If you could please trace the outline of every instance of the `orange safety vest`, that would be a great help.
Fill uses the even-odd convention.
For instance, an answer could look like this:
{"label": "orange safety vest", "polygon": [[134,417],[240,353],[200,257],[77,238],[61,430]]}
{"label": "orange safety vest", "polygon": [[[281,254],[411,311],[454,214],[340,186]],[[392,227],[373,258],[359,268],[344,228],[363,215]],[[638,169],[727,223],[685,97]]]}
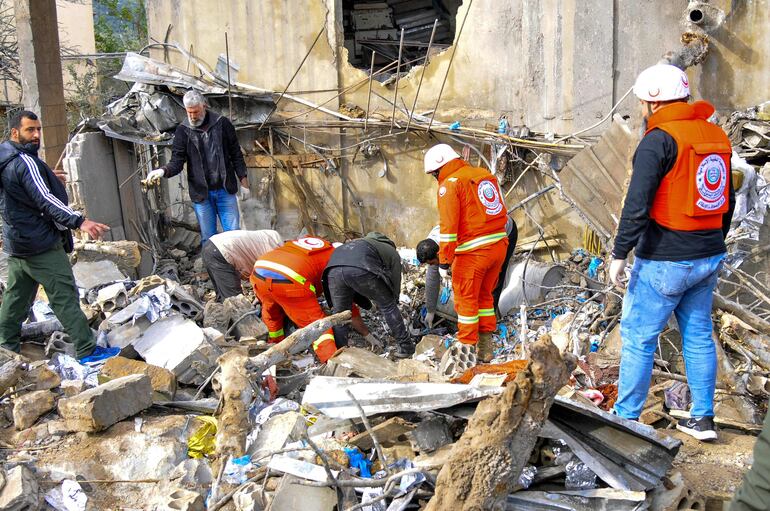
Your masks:
{"label": "orange safety vest", "polygon": [[334,248],[331,243],[319,238],[307,237],[287,242],[283,245],[261,256],[254,264],[254,270],[261,269],[269,270],[280,274],[300,285],[307,287],[319,297],[322,291],[321,278],[324,270],[333,252]]}
{"label": "orange safety vest", "polygon": [[678,152],[676,163],[662,180],[656,193],[649,216],[659,224],[672,230],[687,231],[722,229],[722,215],[729,210],[730,160],[732,151],[728,137],[720,127],[707,121],[716,109],[704,100],[691,104],[680,102],[673,103],[654,113],[648,120],[648,132],[656,128],[664,131],[676,140]]}
{"label": "orange safety vest", "polygon": [[474,167],[459,158],[444,165],[439,172],[438,205],[440,220],[439,242],[440,246],[439,259],[441,264],[451,264],[455,255],[471,251],[497,242],[507,237],[505,229],[507,218],[507,210],[496,177],[486,169]]}

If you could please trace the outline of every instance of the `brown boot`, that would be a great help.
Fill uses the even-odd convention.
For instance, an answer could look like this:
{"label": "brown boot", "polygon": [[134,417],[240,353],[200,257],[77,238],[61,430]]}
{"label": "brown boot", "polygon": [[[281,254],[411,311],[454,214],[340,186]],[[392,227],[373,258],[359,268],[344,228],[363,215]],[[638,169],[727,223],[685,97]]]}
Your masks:
{"label": "brown boot", "polygon": [[489,363],[493,358],[493,349],[492,332],[481,333],[480,331],[478,342],[476,346],[476,352],[478,361],[484,363]]}

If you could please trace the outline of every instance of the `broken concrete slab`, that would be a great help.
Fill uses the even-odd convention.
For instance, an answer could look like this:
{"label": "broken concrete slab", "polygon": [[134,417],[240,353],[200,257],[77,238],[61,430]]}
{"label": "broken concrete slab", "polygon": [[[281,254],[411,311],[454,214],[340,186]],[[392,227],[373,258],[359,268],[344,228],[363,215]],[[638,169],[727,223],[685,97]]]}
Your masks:
{"label": "broken concrete slab", "polygon": [[[391,377],[397,373],[397,364],[386,358],[383,358],[368,350],[356,347],[345,347],[338,351],[327,363],[332,368],[336,366],[347,369],[349,374],[345,376],[356,376],[364,378],[370,378],[383,379]],[[331,369],[334,375],[339,375],[339,372],[335,369]]]}
{"label": "broken concrete slab", "polygon": [[233,496],[233,501],[236,511],[263,511],[265,508],[265,502],[262,493],[262,487],[253,482],[243,485]]}
{"label": "broken concrete slab", "polygon": [[5,472],[5,483],[0,491],[0,509],[4,511],[37,511],[41,505],[41,492],[36,478],[34,474],[30,469],[23,465],[19,465]]}
{"label": "broken concrete slab", "polygon": [[62,382],[61,377],[47,366],[47,361],[42,360],[33,362],[30,364],[27,373],[23,378],[23,385],[31,385],[34,390],[49,390],[60,386]]}
{"label": "broken concrete slab", "polygon": [[337,506],[337,499],[336,492],[330,488],[306,486],[300,484],[300,480],[291,476],[285,476],[276,490],[274,498],[267,511],[332,511]]}
{"label": "broken concrete slab", "polygon": [[254,307],[248,299],[242,295],[238,295],[224,299],[224,305],[226,312],[229,317],[229,324],[239,321],[233,329],[233,333],[236,338],[245,337],[252,337],[258,340],[267,340],[268,330],[266,326],[256,314],[250,314],[244,317],[245,314],[255,311]]}
{"label": "broken concrete slab", "polygon": [[[372,432],[381,445],[386,446],[390,446],[408,441],[408,433],[414,430],[416,426],[400,417],[392,417],[377,425],[372,427]],[[365,431],[347,441],[363,451],[371,450],[374,446],[372,438],[368,431]]]}
{"label": "broken concrete slab", "polygon": [[100,381],[107,381],[133,374],[144,374],[150,377],[152,387],[154,391],[154,401],[169,401],[174,399],[176,388],[176,378],[173,372],[167,369],[136,360],[129,359],[121,356],[116,356],[108,359],[102,368],[99,375]]}
{"label": "broken concrete slab", "polygon": [[55,353],[62,353],[74,358],[76,358],[76,353],[77,351],[74,343],[66,333],[60,331],[56,331],[51,334],[45,349],[45,354],[49,359]]}
{"label": "broken concrete slab", "polygon": [[210,486],[214,478],[208,460],[202,458],[200,459],[187,459],[175,467],[168,479],[178,484],[187,487]]}
{"label": "broken concrete slab", "polygon": [[[203,496],[197,492],[180,488],[176,488],[170,487],[168,495],[158,495],[155,499],[155,505],[151,508],[156,511],[205,511],[205,502]],[[162,491],[166,489],[165,486],[160,490]]]}
{"label": "broken concrete slab", "polygon": [[14,401],[13,416],[15,428],[20,431],[28,428],[35,424],[39,417],[52,410],[55,406],[55,396],[50,390],[40,390],[31,392],[17,397]]}
{"label": "broken concrete slab", "polygon": [[229,328],[230,317],[223,303],[215,301],[210,301],[205,304],[203,315],[203,326],[217,329],[221,332],[225,332]]}
{"label": "broken concrete slab", "polygon": [[253,460],[259,463],[263,463],[267,460],[263,458],[270,453],[282,449],[287,443],[300,440],[307,433],[307,428],[305,418],[299,413],[294,411],[290,411],[272,417],[261,427],[257,436],[247,453],[251,455]]}
{"label": "broken concrete slab", "polygon": [[137,352],[147,363],[168,369],[174,373],[179,383],[191,385],[200,385],[208,378],[216,364],[216,360],[221,354],[221,350],[209,342],[201,329],[193,322],[179,315],[174,315],[159,320],[146,329],[143,336],[133,343],[133,347]]}
{"label": "broken concrete slab", "polygon": [[421,421],[409,434],[414,450],[424,453],[428,453],[433,452],[442,447],[451,444],[453,440],[448,421],[444,417],[438,416]]}
{"label": "broken concrete slab", "polygon": [[443,382],[447,381],[440,373],[425,363],[414,359],[400,359],[397,363],[397,369],[396,373],[398,381],[407,382]]}
{"label": "broken concrete slab", "polygon": [[422,337],[421,341],[415,346],[415,357],[432,350],[435,357],[439,359],[441,358],[446,350],[443,339],[441,336],[433,334],[429,334]]}
{"label": "broken concrete slab", "polygon": [[128,278],[122,273],[114,262],[107,260],[100,260],[102,261],[90,262],[81,261],[75,264],[72,269],[74,274],[77,286],[88,291],[94,288],[120,281],[124,281]]}
{"label": "broken concrete slab", "polygon": [[106,383],[85,391],[74,397],[60,400],[58,407],[60,416],[67,421],[67,425],[74,431],[93,432],[103,430],[120,421],[138,413],[152,406],[152,387],[150,377],[145,375],[129,375]]}

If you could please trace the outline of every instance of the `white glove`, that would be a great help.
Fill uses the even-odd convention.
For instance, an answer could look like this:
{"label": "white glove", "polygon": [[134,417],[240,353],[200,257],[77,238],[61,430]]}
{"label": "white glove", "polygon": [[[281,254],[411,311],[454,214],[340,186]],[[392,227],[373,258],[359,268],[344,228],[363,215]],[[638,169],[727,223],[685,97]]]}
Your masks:
{"label": "white glove", "polygon": [[443,268],[439,267],[439,272],[441,279],[442,287],[451,287],[451,283],[450,270],[449,268]]}
{"label": "white glove", "polygon": [[240,186],[239,197],[241,201],[245,201],[249,199],[250,199],[251,195],[250,189],[246,187],[242,186]]}
{"label": "white glove", "polygon": [[160,183],[161,178],[165,177],[165,170],[161,168],[152,170],[150,173],[148,173],[146,181],[150,183],[156,184]]}
{"label": "white glove", "polygon": [[625,275],[624,271],[626,266],[626,259],[612,259],[610,266],[610,279],[613,284],[619,288],[625,288]]}
{"label": "white glove", "polygon": [[369,333],[369,334],[365,336],[365,340],[369,343],[372,348],[382,348],[382,344],[378,338],[376,337],[371,333]]}
{"label": "white glove", "polygon": [[425,324],[426,324],[428,328],[432,328],[435,316],[435,312],[427,312],[425,318]]}

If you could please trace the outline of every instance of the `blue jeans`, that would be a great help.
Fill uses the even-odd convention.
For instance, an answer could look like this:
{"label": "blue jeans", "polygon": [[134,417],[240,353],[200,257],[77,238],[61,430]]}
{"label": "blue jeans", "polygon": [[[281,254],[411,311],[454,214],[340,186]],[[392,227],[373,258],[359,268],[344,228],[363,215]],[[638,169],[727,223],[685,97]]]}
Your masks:
{"label": "blue jeans", "polygon": [[654,356],[659,336],[673,312],[677,320],[682,337],[683,351],[688,382],[692,397],[691,416],[696,417],[713,416],[713,401],[716,379],[717,362],[711,322],[712,300],[724,254],[706,258],[682,261],[656,261],[637,258],[631,271],[631,276],[623,303],[621,322],[622,351],[617,403],[614,407],[616,413],[623,418],[635,419],[640,416],[649,390]]}
{"label": "blue jeans", "polygon": [[201,243],[202,245],[212,236],[217,233],[217,218],[219,218],[223,231],[228,231],[240,229],[240,222],[237,198],[235,194],[230,194],[224,189],[213,190],[208,192],[208,199],[200,203],[193,203],[193,207],[201,230]]}

